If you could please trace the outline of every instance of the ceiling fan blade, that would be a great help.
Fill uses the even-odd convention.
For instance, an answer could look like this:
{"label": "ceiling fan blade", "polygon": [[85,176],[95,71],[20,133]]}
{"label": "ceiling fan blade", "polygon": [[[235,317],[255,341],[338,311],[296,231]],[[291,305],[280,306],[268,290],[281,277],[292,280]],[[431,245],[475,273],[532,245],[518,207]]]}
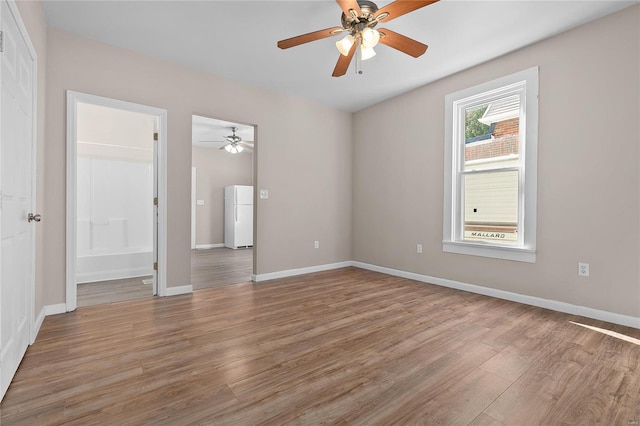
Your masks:
{"label": "ceiling fan blade", "polygon": [[350,63],[359,44],[360,43],[354,43],[349,52],[347,56],[340,54],[332,75],[333,77],[337,77],[345,75]]}
{"label": "ceiling fan blade", "polygon": [[415,58],[420,56],[425,53],[428,47],[427,45],[405,36],[387,29],[380,29],[379,32],[381,33],[380,42],[381,43],[398,50]]}
{"label": "ceiling fan blade", "polygon": [[[420,1],[416,0],[398,0],[381,8],[376,13],[375,18],[380,22],[387,22],[398,17],[437,2],[438,0],[424,0]],[[381,15],[384,13],[388,14],[385,16]]]}
{"label": "ceiling fan blade", "polygon": [[252,143],[240,142],[237,144],[247,149],[253,149],[254,147],[254,145]]}
{"label": "ceiling fan blade", "polygon": [[[357,1],[355,0],[335,0],[341,8],[343,12],[347,17],[351,16],[355,18],[359,17],[362,13]],[[352,9],[357,16],[353,16],[350,12]]]}
{"label": "ceiling fan blade", "polygon": [[333,36],[334,35],[345,30],[341,27],[333,27],[301,35],[284,40],[278,41],[277,46],[282,49],[286,49],[310,42]]}

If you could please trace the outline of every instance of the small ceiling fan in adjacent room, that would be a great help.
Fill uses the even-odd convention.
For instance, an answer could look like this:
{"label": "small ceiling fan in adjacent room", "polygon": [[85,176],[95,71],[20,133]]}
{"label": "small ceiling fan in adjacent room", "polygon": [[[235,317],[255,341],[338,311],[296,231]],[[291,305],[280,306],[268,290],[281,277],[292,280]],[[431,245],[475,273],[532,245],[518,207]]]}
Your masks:
{"label": "small ceiling fan in adjacent room", "polygon": [[218,149],[223,149],[230,153],[234,154],[242,152],[245,149],[249,150],[253,150],[254,146],[253,143],[246,142],[242,141],[241,137],[236,135],[237,127],[231,127],[232,135],[225,136],[226,141],[199,141],[205,143],[224,143],[224,145]]}
{"label": "small ceiling fan in adjacent room", "polygon": [[[357,49],[356,60],[366,60],[376,55],[374,48],[379,42],[416,58],[424,54],[428,46],[413,39],[384,28],[375,29],[378,23],[384,23],[423,7],[437,2],[439,0],[397,0],[379,9],[374,2],[366,0],[336,0],[343,11],[341,19],[342,27],[333,27],[305,34],[279,41],[277,45],[282,49],[286,49],[310,42],[326,38],[343,33],[348,34],[336,43],[340,55],[332,75],[338,77],[345,74]],[[358,74],[363,72],[357,69]]]}

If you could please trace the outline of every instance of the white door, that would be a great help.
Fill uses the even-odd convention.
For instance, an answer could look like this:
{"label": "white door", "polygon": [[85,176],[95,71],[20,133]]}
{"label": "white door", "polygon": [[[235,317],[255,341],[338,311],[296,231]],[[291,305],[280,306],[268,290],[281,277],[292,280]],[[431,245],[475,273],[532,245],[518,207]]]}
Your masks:
{"label": "white door", "polygon": [[29,223],[28,218],[32,206],[33,176],[33,76],[35,65],[29,46],[23,37],[17,23],[19,19],[15,5],[9,5],[6,0],[2,0],[0,15],[3,35],[4,52],[0,53],[1,107],[0,125],[1,129],[0,144],[0,346],[0,398],[4,396],[29,344],[33,303],[32,285],[33,281],[34,243],[33,235],[35,222]]}

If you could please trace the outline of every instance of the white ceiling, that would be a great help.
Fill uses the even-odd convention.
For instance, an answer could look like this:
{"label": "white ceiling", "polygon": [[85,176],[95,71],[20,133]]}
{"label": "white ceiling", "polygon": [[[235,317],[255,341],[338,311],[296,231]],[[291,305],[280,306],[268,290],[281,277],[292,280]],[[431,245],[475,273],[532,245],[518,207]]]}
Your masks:
{"label": "white ceiling", "polygon": [[[382,25],[429,45],[428,52],[416,59],[385,46],[376,47],[377,56],[363,63],[364,74],[356,76],[352,65],[346,76],[335,78],[331,75],[339,54],[334,44],[338,36],[283,50],[277,48],[276,41],[313,31],[340,25],[341,9],[333,0],[245,1],[159,1],[155,0],[139,1],[60,1],[44,0],[43,5],[48,25],[59,28],[110,44],[123,47],[274,91],[304,98],[347,111],[356,111],[428,83],[632,5],[639,1],[589,0],[555,1],[478,1],[443,0]],[[377,1],[379,8],[391,1]]]}
{"label": "white ceiling", "polygon": [[254,142],[254,126],[194,115],[192,117],[192,144],[199,147],[219,149],[227,143],[225,136],[232,135],[231,127],[237,127],[236,134],[245,142]]}

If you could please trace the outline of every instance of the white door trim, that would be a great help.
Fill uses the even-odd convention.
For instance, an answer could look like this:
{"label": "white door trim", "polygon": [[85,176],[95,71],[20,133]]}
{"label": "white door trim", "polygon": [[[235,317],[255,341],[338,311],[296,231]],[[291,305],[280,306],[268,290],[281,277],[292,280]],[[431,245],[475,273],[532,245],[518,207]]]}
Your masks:
{"label": "white door trim", "polygon": [[197,201],[196,199],[197,195],[196,188],[196,184],[197,172],[196,167],[192,167],[192,176],[191,180],[192,184],[191,189],[191,248],[192,250],[196,249],[196,229],[197,211],[196,213],[197,205]]}
{"label": "white door trim", "polygon": [[159,119],[159,140],[157,145],[158,167],[157,173],[158,183],[158,234],[157,257],[158,261],[157,282],[157,291],[159,296],[166,296],[166,275],[167,243],[166,237],[167,228],[167,110],[159,108],[93,95],[67,90],[67,174],[66,191],[67,195],[66,204],[66,312],[74,311],[77,306],[76,267],[77,216],[76,183],[77,154],[76,150],[77,128],[77,106],[78,102],[86,103],[147,114],[155,116]]}

